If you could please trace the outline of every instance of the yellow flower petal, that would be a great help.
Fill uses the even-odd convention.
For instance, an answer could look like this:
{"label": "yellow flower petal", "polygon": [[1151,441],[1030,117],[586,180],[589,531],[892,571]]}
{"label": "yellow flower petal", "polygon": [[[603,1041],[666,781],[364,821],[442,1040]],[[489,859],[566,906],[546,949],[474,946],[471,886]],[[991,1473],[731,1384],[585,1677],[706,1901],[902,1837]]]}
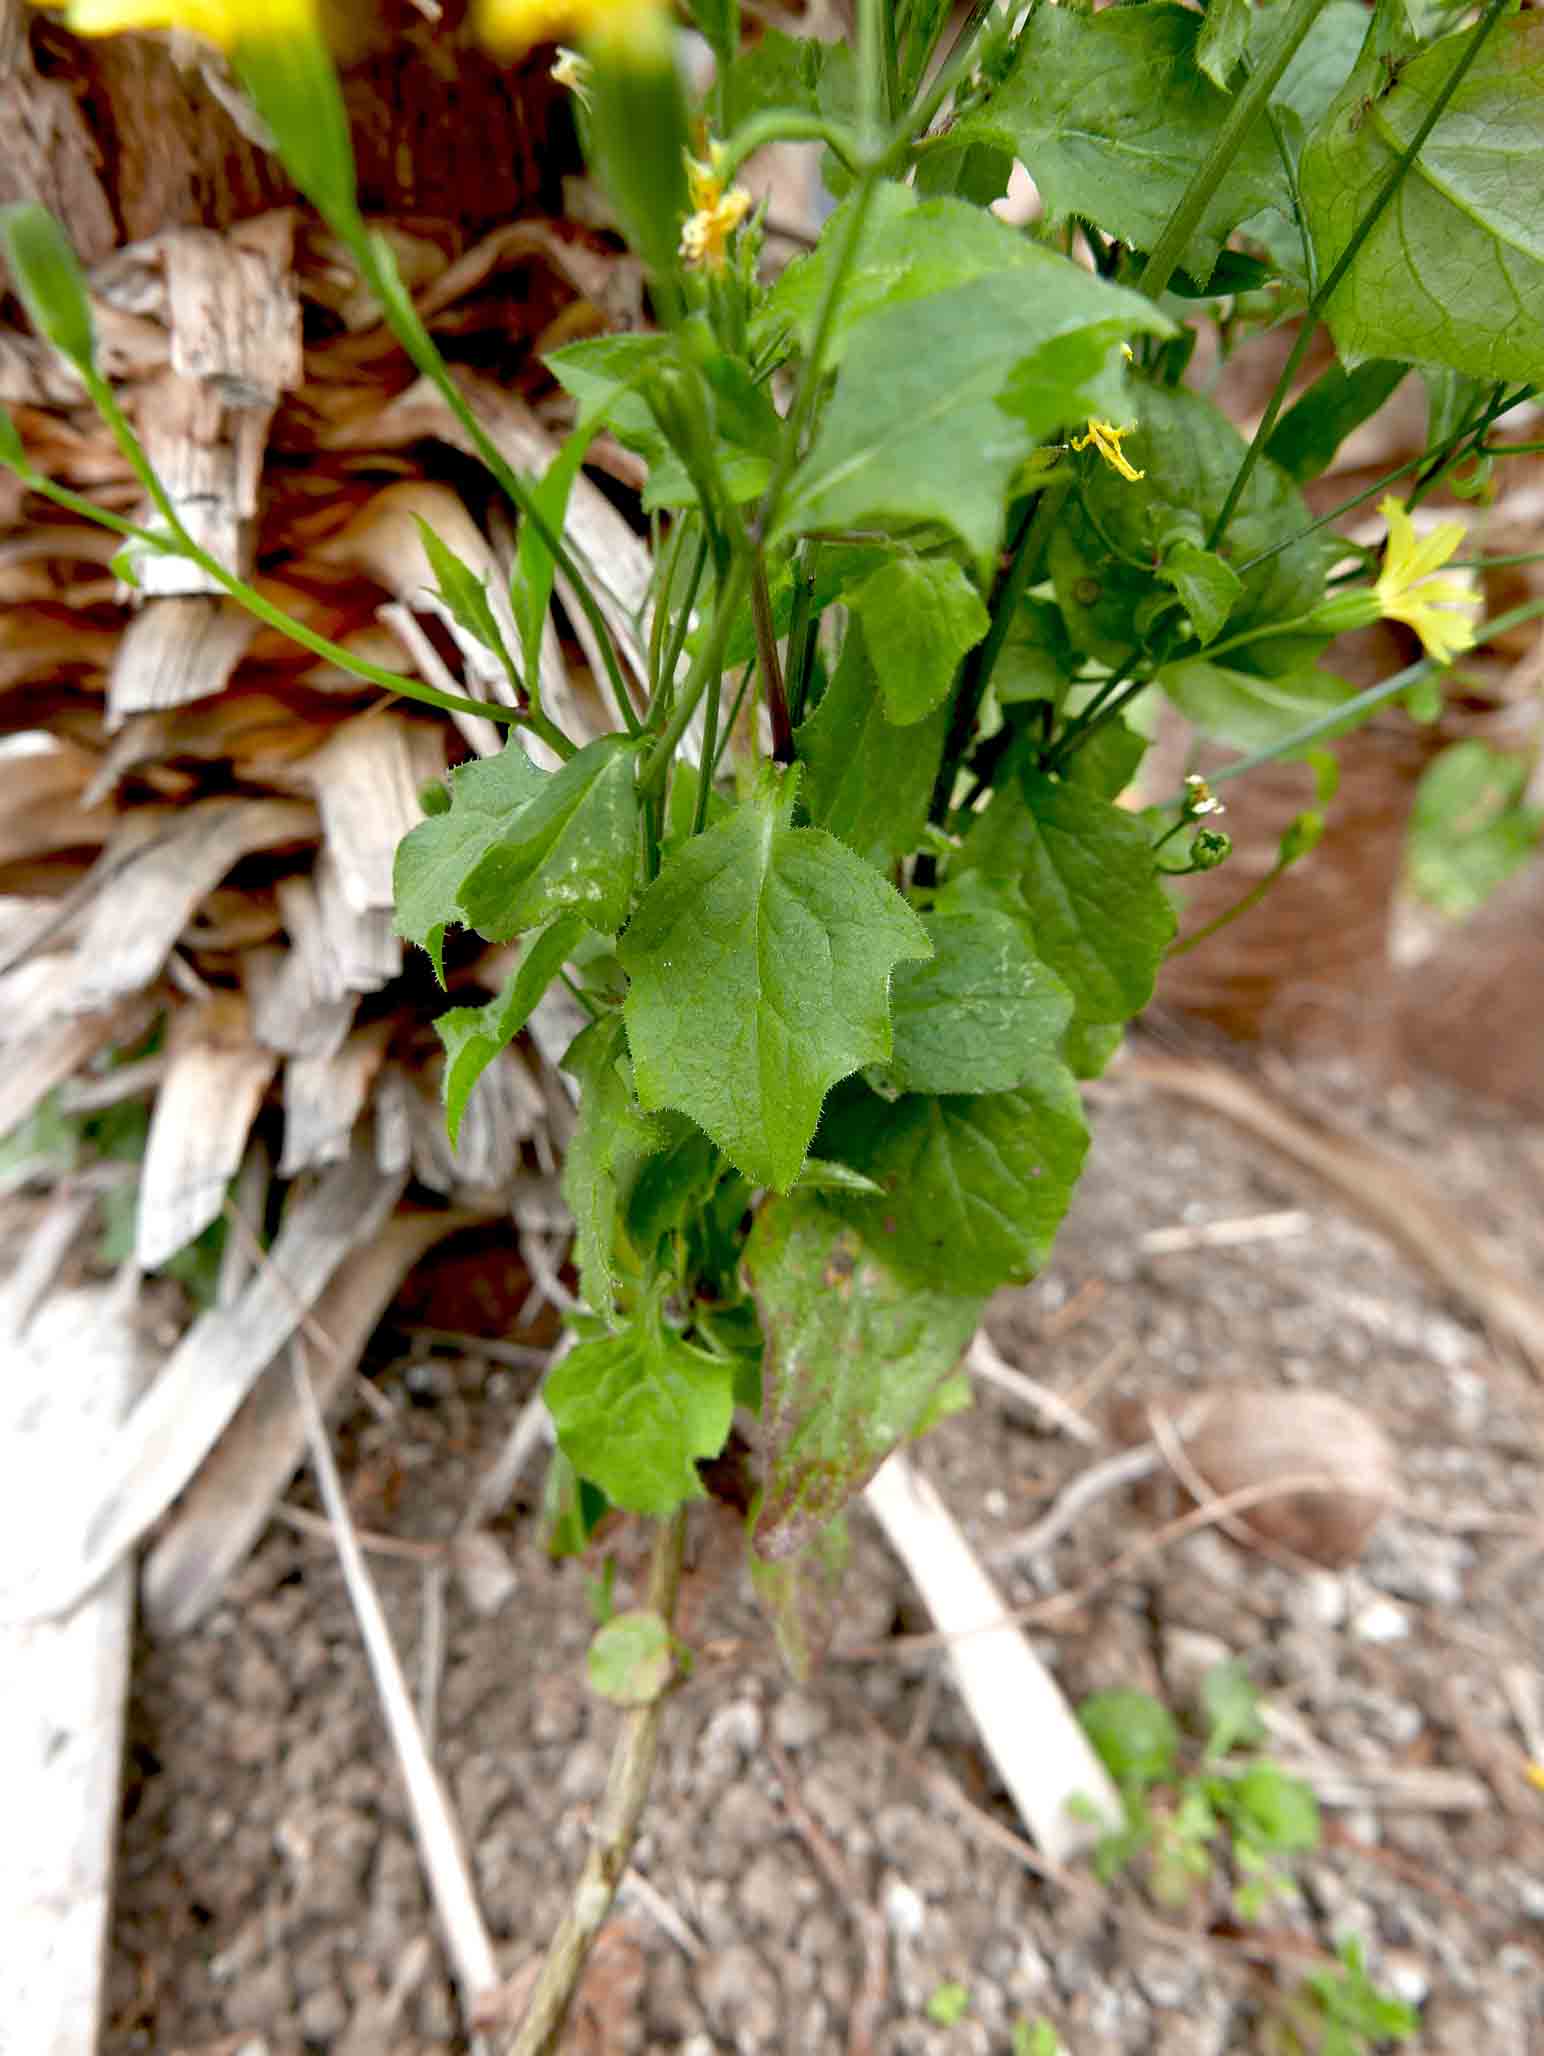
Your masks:
{"label": "yellow flower petal", "polygon": [[1145,477],[1145,472],[1134,469],[1122,451],[1121,440],[1134,431],[1136,423],[1117,428],[1111,423],[1090,419],[1087,434],[1072,440],[1071,447],[1075,453],[1091,446],[1097,450],[1100,456],[1126,480],[1135,482]]}
{"label": "yellow flower petal", "polygon": [[603,34],[622,33],[670,16],[669,0],[479,0],[476,10],[477,30],[485,42],[512,56],[535,45],[575,38],[584,41]]}
{"label": "yellow flower petal", "polygon": [[1440,523],[1422,537],[1417,537],[1403,502],[1389,495],[1379,504],[1389,532],[1383,567],[1373,589],[1382,617],[1404,621],[1420,638],[1428,654],[1440,663],[1450,662],[1455,655],[1473,646],[1478,598],[1462,580],[1432,576],[1453,555],[1465,537],[1464,525],[1456,520]]}
{"label": "yellow flower petal", "polygon": [[751,194],[744,188],[732,187],[709,205],[698,208],[684,223],[679,252],[686,264],[719,270],[726,260],[729,238],[742,222],[753,204]]}
{"label": "yellow flower petal", "polygon": [[272,39],[300,33],[316,34],[320,25],[316,0],[67,0],[65,22],[75,33],[85,36],[102,36],[130,31],[184,30],[227,48],[244,37]]}

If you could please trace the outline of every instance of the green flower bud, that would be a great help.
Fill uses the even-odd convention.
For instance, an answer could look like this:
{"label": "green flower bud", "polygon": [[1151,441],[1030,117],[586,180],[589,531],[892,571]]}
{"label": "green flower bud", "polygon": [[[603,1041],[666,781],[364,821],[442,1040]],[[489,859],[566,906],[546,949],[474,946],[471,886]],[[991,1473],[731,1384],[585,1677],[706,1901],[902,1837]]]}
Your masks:
{"label": "green flower bud", "polygon": [[1306,626],[1323,633],[1337,635],[1368,626],[1381,618],[1383,611],[1376,593],[1371,588],[1359,587],[1331,595],[1319,603],[1306,618]]}
{"label": "green flower bud", "polygon": [[1226,833],[1215,830],[1202,830],[1193,839],[1189,848],[1190,868],[1195,871],[1208,871],[1216,868],[1226,861],[1232,852],[1232,840]]}

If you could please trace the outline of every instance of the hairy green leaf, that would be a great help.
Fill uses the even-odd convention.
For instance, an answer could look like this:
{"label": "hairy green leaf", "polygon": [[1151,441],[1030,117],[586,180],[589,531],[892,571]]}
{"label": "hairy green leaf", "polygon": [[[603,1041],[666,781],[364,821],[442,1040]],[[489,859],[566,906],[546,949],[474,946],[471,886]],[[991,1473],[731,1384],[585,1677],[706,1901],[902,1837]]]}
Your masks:
{"label": "hairy green leaf", "polygon": [[821,1130],[820,1149],[860,1170],[884,1187],[884,1198],[831,1194],[828,1201],[898,1273],[937,1289],[987,1293],[1008,1282],[1026,1282],[1044,1265],[1082,1166],[1088,1138],[1076,1084],[1058,1055],[1046,1055],[1029,1083],[1015,1090],[972,1097],[908,1095],[888,1107],[856,1083],[836,1095]]}
{"label": "hairy green leaf", "polygon": [[1119,1023],[1134,1017],[1150,999],[1156,973],[1174,933],[1174,914],[1157,880],[1147,831],[1136,817],[1080,787],[1029,772],[1019,788],[1001,788],[968,837],[962,857],[966,866],[1020,881],[1038,953],[1072,992],[1080,1021]]}
{"label": "hairy green leaf", "polygon": [[1168,333],[1169,323],[1148,301],[1091,276],[1070,262],[1042,250],[1046,266],[1004,268],[950,289],[883,308],[858,323],[814,444],[795,475],[780,532],[891,521],[937,521],[962,538],[983,566],[999,546],[1009,488],[1038,440],[1067,424],[1119,411],[1123,403],[1116,345],[1136,332]]}
{"label": "hairy green leaf", "polygon": [[824,830],[790,826],[798,775],[792,770],[670,858],[640,905],[620,947],[621,960],[632,981],[625,1012],[640,1102],[649,1109],[673,1106],[691,1116],[752,1181],[785,1191],[799,1174],[827,1090],[847,1073],[892,1054],[887,989],[897,960],[928,955],[930,946],[918,918],[885,879]]}
{"label": "hairy green leaf", "polygon": [[1072,999],[1058,977],[1035,957],[1022,924],[1005,913],[975,908],[967,911],[938,910],[922,917],[935,953],[927,962],[902,964],[895,973],[892,1001],[894,1053],[888,1072],[902,1092],[945,1094],[990,1094],[1028,1083],[1053,1060],[1072,1013]]}
{"label": "hairy green leaf", "polygon": [[[1086,13],[1064,6],[1041,6],[1020,37],[1014,67],[982,108],[955,125],[954,141],[995,140],[1011,146],[1030,172],[1052,218],[1080,215],[1114,238],[1138,249],[1150,249],[1206,156],[1230,107],[1229,97],[1206,77],[1196,61],[1203,20],[1191,11],[1157,0],[1150,5]],[[1262,123],[1247,134],[1181,255],[1184,268],[1204,287],[1228,233],[1249,216],[1283,199],[1283,179],[1273,142]]]}
{"label": "hairy green leaf", "polygon": [[[1536,201],[1539,140],[1544,130],[1544,16],[1528,12],[1500,21],[1328,304],[1327,316],[1340,356],[1351,366],[1373,357],[1441,365],[1488,379],[1544,380],[1544,221]],[[1302,197],[1322,273],[1335,264],[1461,56],[1473,29],[1456,33],[1401,61],[1392,82],[1371,30],[1364,52],[1302,159]]]}
{"label": "hairy green leaf", "polygon": [[904,725],[920,721],[948,698],[961,658],[986,636],[991,620],[978,594],[961,567],[950,559],[924,559],[898,555],[851,592],[847,602],[862,623],[866,646],[884,697],[886,715],[893,724]]}
{"label": "hairy green leaf", "polygon": [[785,1560],[816,1539],[918,1423],[939,1386],[951,1375],[968,1345],[980,1315],[982,1298],[969,1290],[922,1287],[899,1276],[868,1239],[830,1208],[824,1197],[801,1192],[763,1205],[747,1248],[746,1263],[767,1342],[763,1406],[764,1492],[752,1534],[758,1556]]}
{"label": "hairy green leaf", "polygon": [[443,939],[446,928],[464,919],[459,903],[463,883],[508,826],[541,792],[547,777],[533,765],[518,741],[512,737],[496,757],[466,764],[449,774],[450,805],[412,829],[399,845],[395,856],[393,890],[397,933],[426,949],[443,984]]}
{"label": "hairy green leaf", "polygon": [[586,1302],[604,1321],[612,1320],[619,1277],[615,1256],[618,1191],[640,1162],[667,1140],[660,1124],[638,1110],[624,1066],[626,1054],[620,1014],[607,1014],[580,1033],[564,1056],[563,1065],[581,1084],[579,1118],[564,1158],[563,1193],[575,1220],[577,1261]]}
{"label": "hairy green leaf", "polygon": [[1195,541],[1182,537],[1167,548],[1158,574],[1176,590],[1197,638],[1203,645],[1216,639],[1242,594],[1244,587],[1236,571],[1217,553],[1205,550]]}
{"label": "hairy green leaf", "polygon": [[1203,733],[1244,752],[1267,748],[1354,696],[1356,688],[1329,672],[1311,668],[1276,677],[1260,676],[1199,658],[1168,664],[1157,673],[1156,681],[1191,723]]}
{"label": "hairy green leaf", "polygon": [[449,1136],[453,1147],[458,1139],[460,1125],[470,1094],[487,1067],[522,1029],[546,989],[585,931],[583,922],[577,915],[564,915],[529,943],[499,996],[480,1007],[458,1007],[439,1017],[434,1025],[447,1054],[442,1087]]}
{"label": "hairy green leaf", "polygon": [[832,832],[864,858],[881,868],[914,848],[922,832],[941,759],[948,717],[946,708],[902,728],[888,718],[862,628],[855,621],[849,627],[837,669],[814,713],[797,730],[796,747],[806,770],[804,797],[814,824]]}
{"label": "hairy green leaf", "polygon": [[463,879],[458,902],[468,924],[492,940],[503,940],[566,911],[578,912],[599,933],[614,934],[627,917],[637,865],[636,746],[626,737],[607,736],[587,746],[550,775],[504,824]]}
{"label": "hairy green leaf", "polygon": [[[1295,53],[1271,96],[1272,106],[1297,116],[1304,133],[1311,133],[1320,123],[1357,60],[1368,26],[1368,13],[1360,0],[1329,0]],[[1257,62],[1277,33],[1280,15],[1274,7],[1258,8],[1250,32],[1250,57]]]}
{"label": "hairy green leaf", "polygon": [[727,1440],[733,1411],[731,1366],[685,1343],[664,1319],[657,1297],[649,1298],[621,1333],[580,1344],[550,1370],[543,1390],[562,1449],[580,1475],[598,1485],[613,1503],[634,1512],[661,1516],[704,1494],[694,1466],[719,1454]]}

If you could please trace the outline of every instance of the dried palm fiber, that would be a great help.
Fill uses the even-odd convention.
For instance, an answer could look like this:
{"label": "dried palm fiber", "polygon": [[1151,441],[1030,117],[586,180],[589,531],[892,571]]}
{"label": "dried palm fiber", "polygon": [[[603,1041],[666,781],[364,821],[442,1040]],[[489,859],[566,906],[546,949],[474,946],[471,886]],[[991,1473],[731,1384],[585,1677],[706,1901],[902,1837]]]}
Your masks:
{"label": "dried palm fiber", "polygon": [[[0,477],[0,1133],[15,1126],[49,1090],[149,1102],[151,1129],[138,1187],[137,1253],[152,1265],[219,1214],[233,1173],[278,1162],[255,1219],[280,1217],[285,1285],[203,1314],[126,1428],[79,1579],[144,1532],[225,1431],[223,1477],[278,1476],[264,1407],[242,1408],[299,1324],[325,1316],[330,1278],[341,1280],[395,1209],[406,1225],[360,1304],[383,1303],[417,1253],[470,1214],[542,1233],[559,1219],[551,1177],[571,1115],[552,1066],[572,1025],[544,1019],[486,1074],[452,1153],[437,1108],[439,1045],[428,1024],[447,1002],[391,932],[391,855],[420,814],[421,785],[462,755],[499,747],[504,727],[399,703],[260,625],[171,559],[132,593],[110,571],[116,540],[23,491]],[[482,467],[383,325],[342,250],[299,205],[208,56],[150,36],[77,44],[44,15],[0,0],[0,199],[37,198],[62,215],[86,261],[104,367],[191,526],[214,554],[315,630],[384,664],[490,699],[511,693],[436,603],[412,513],[428,518],[503,593],[515,534]],[[640,274],[604,235],[552,217],[574,157],[568,118],[541,65],[500,71],[471,42],[455,11],[438,27],[407,5],[388,8],[344,55],[364,204],[495,441],[526,472],[542,470],[567,424],[566,405],[539,361],[557,342],[641,319]],[[0,392],[37,467],[115,511],[142,516],[140,487],[73,381],[0,299]],[[624,665],[646,646],[647,547],[603,491],[581,476],[567,523],[571,543],[596,569]],[[584,665],[549,622],[541,671],[548,701],[571,734],[608,725]],[[509,959],[460,934],[446,953],[455,1000],[498,986]],[[369,1320],[340,1317],[333,1374],[362,1348]],[[179,1619],[191,1618],[218,1590],[214,1576],[179,1592]],[[207,1394],[222,1364],[218,1404],[184,1405],[164,1377]],[[245,1538],[262,1522],[249,1496],[230,1516]]]}

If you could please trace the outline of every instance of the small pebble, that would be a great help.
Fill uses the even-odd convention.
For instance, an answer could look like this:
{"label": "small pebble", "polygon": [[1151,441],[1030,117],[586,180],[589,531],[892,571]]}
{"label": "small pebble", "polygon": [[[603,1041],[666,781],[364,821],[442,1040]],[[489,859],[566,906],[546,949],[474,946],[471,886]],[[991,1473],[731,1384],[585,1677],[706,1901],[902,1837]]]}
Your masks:
{"label": "small pebble", "polygon": [[926,1905],[921,1895],[906,1881],[896,1876],[890,1876],[884,1885],[882,1903],[886,1921],[893,1934],[904,1939],[915,1939],[921,1932],[926,1920]]}
{"label": "small pebble", "polygon": [[1384,1957],[1384,1980],[1395,1995],[1409,2005],[1419,2008],[1430,1994],[1431,1980],[1425,1965],[1418,1957],[1403,1951],[1390,1951]]}
{"label": "small pebble", "polygon": [[1351,1621],[1351,1632],[1357,1640],[1380,1644],[1403,1640],[1410,1634],[1410,1617],[1404,1609],[1387,1600],[1375,1600],[1361,1608]]}

